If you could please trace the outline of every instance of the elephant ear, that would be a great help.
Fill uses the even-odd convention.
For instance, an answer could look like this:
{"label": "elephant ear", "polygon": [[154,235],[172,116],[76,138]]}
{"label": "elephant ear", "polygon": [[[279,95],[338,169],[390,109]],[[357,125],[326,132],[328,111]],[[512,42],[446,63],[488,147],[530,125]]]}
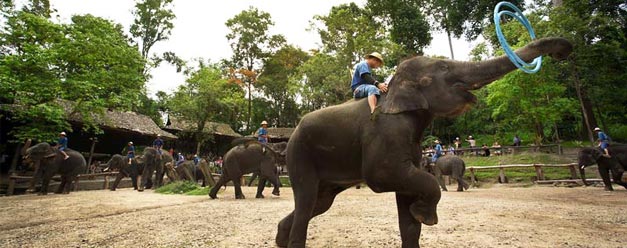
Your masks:
{"label": "elephant ear", "polygon": [[386,100],[382,103],[381,110],[383,113],[390,114],[395,114],[403,112],[425,109],[425,110],[429,108],[429,104],[426,98],[420,90],[421,86],[425,86],[431,83],[431,78],[423,77],[419,82],[404,80],[391,81],[390,88],[387,94]]}
{"label": "elephant ear", "polygon": [[599,160],[602,156],[602,153],[597,149],[593,148],[591,152],[591,155],[595,161]]}

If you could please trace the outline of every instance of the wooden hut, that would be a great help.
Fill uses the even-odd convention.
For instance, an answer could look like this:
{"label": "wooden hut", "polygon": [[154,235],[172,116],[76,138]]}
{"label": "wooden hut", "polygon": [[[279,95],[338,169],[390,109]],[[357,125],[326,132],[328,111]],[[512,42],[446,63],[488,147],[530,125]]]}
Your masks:
{"label": "wooden hut", "polygon": [[[211,134],[212,138],[201,147],[199,155],[204,157],[211,156],[222,156],[230,147],[230,142],[234,139],[242,136],[231,128],[227,123],[207,122],[204,128],[203,132]],[[196,151],[197,143],[193,136],[196,129],[196,125],[174,117],[170,116],[165,127],[163,129],[169,132],[176,134],[179,138],[175,141],[174,148],[177,152],[181,152],[188,155],[193,155]]]}
{"label": "wooden hut", "polygon": [[272,127],[267,129],[269,138],[271,143],[283,142],[283,141],[287,142],[292,134],[294,132],[295,128],[284,128]]}

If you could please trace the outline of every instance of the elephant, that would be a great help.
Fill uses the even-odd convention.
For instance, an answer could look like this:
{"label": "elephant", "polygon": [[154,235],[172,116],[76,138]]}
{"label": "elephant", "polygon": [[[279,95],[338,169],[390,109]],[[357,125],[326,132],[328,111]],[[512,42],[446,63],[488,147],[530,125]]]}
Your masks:
{"label": "elephant", "polygon": [[469,188],[469,184],[465,182],[463,178],[465,171],[465,163],[462,159],[457,156],[453,155],[445,155],[445,156],[438,158],[435,164],[431,164],[431,159],[426,157],[422,158],[421,168],[422,166],[430,173],[435,176],[439,183],[443,191],[448,191],[446,186],[442,177],[444,175],[448,175],[457,180],[458,184],[457,191],[461,192]]}
{"label": "elephant", "polygon": [[150,189],[153,185],[152,181],[152,177],[153,173],[156,173],[155,183],[157,188],[163,185],[163,179],[165,171],[164,168],[166,163],[174,161],[172,156],[165,150],[161,149],[161,156],[156,149],[151,147],[146,147],[142,155],[136,158],[139,163],[143,165],[141,172],[141,183],[139,186],[138,191],[141,192],[146,188]]}
{"label": "elephant", "polygon": [[186,161],[178,165],[179,166],[174,166],[173,162],[166,163],[166,169],[174,174],[174,176],[168,176],[171,178],[176,178],[173,180],[184,180],[195,181],[202,180],[202,187],[209,185],[215,185],[216,183],[211,175],[208,162],[202,158],[196,166],[193,161]]}
{"label": "elephant", "polygon": [[217,198],[217,193],[219,189],[229,181],[233,181],[235,189],[235,195],[236,199],[244,199],[245,197],[241,190],[241,185],[240,178],[245,174],[254,172],[258,172],[261,177],[257,191],[256,198],[264,198],[262,193],[265,186],[265,180],[269,180],[274,186],[272,194],[278,196],[280,195],[279,188],[279,179],[276,164],[276,157],[279,155],[269,145],[263,144],[256,141],[248,141],[243,144],[235,145],[224,155],[223,172],[219,180],[209,193],[209,197],[213,199]]}
{"label": "elephant", "polygon": [[[287,148],[287,142],[280,142],[276,143],[267,143],[267,145],[271,147],[278,154],[276,162],[276,164],[280,166],[285,165],[285,156]],[[258,172],[253,172],[252,176],[251,176],[249,181],[246,185],[251,186],[256,178],[260,176]],[[262,181],[260,180],[267,181],[267,179],[260,178],[259,184]],[[279,182],[279,186],[282,187],[280,180]]]}
{"label": "elephant", "polygon": [[74,150],[68,149],[65,151],[69,158],[65,159],[62,153],[57,148],[53,147],[49,144],[44,142],[35,145],[31,147],[25,146],[24,149],[24,159],[26,163],[32,162],[38,165],[33,179],[42,178],[42,185],[39,194],[44,195],[48,194],[48,189],[51,178],[56,174],[61,174],[61,182],[55,193],[69,194],[72,188],[72,182],[76,180],[78,175],[85,172],[87,167],[85,159],[82,154]]}
{"label": "elephant", "polygon": [[612,177],[615,183],[624,187],[627,189],[627,182],[622,181],[623,174],[627,168],[627,145],[614,145],[607,148],[611,156],[610,158],[603,156],[603,152],[597,148],[584,148],[579,151],[578,156],[578,164],[580,168],[580,173],[583,184],[588,185],[585,176],[585,168],[594,164],[598,164],[598,170],[604,182],[605,190],[609,191],[613,191],[609,174],[611,170]]}
{"label": "elephant", "polygon": [[[478,89],[498,79],[517,67],[505,56],[479,62],[466,62],[417,56],[403,61],[398,67],[389,84],[387,93],[380,94],[377,107],[372,115],[366,98],[351,100],[339,105],[331,106],[311,112],[303,116],[290,138],[287,150],[287,167],[294,194],[295,209],[279,222],[275,243],[280,247],[305,247],[308,225],[311,218],[326,212],[331,206],[337,194],[364,181],[374,192],[396,192],[396,199],[402,247],[419,247],[419,240],[422,224],[431,225],[437,224],[438,220],[436,208],[441,196],[438,183],[434,176],[418,168],[421,159],[420,144],[424,130],[435,117],[452,117],[465,113],[477,99],[470,91]],[[542,38],[534,41],[516,51],[520,58],[528,62],[541,55],[549,54],[558,59],[565,59],[572,50],[572,44],[563,38]]]}
{"label": "elephant", "polygon": [[127,176],[131,178],[132,185],[135,190],[138,190],[138,177],[143,169],[143,164],[137,161],[137,158],[132,160],[132,164],[128,164],[128,160],[126,156],[116,154],[111,157],[111,159],[107,162],[106,167],[103,171],[119,171],[114,182],[111,187],[110,191],[115,191],[119,184],[122,179]]}

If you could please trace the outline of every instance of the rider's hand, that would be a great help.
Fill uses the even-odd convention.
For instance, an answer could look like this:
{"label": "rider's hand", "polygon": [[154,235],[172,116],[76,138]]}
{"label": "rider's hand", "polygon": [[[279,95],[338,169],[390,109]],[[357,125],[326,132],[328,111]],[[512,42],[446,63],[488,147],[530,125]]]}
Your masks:
{"label": "rider's hand", "polygon": [[388,89],[387,84],[383,83],[379,83],[377,87],[378,87],[380,91],[385,93],[385,91],[386,93]]}

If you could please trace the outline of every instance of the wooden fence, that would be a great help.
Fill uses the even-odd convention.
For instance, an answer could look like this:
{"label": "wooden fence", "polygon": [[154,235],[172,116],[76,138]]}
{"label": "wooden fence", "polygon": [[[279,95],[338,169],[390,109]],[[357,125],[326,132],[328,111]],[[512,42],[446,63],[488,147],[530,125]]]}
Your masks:
{"label": "wooden fence", "polygon": [[[79,184],[81,179],[93,180],[97,177],[103,177],[104,182],[103,183],[103,189],[107,189],[109,186],[109,181],[108,176],[116,176],[119,172],[107,172],[105,173],[81,174],[77,178],[74,185],[74,191],[77,191],[79,188]],[[28,180],[29,182],[33,180],[33,176],[19,176],[14,173],[9,177],[9,183],[6,195],[8,196],[13,195],[16,185],[18,180]],[[60,180],[61,176],[54,176],[51,180]]]}
{"label": "wooden fence", "polygon": [[[512,146],[490,147],[484,148],[480,147],[470,148],[463,148],[457,149],[453,152],[457,155],[463,155],[478,154],[483,153],[486,149],[490,150],[492,156],[500,153],[501,155],[506,154],[515,154],[525,150],[530,150],[534,152],[538,152],[542,150],[546,150],[551,153],[562,154],[562,149],[561,144],[557,143],[558,144],[550,144],[542,145],[534,146],[536,145],[528,146]],[[423,151],[422,154],[425,155],[431,155],[435,152],[431,151]],[[451,153],[447,149],[442,152],[445,154]]]}
{"label": "wooden fence", "polygon": [[482,166],[478,167],[474,166],[466,168],[466,170],[470,172],[471,181],[474,185],[477,180],[475,173],[476,171],[489,170],[499,170],[499,183],[507,183],[507,178],[505,172],[506,169],[511,168],[534,168],[536,175],[538,181],[544,181],[545,179],[543,168],[553,167],[554,168],[565,168],[570,169],[571,179],[578,179],[577,172],[578,168],[578,163],[571,163],[567,164],[516,164],[508,165],[486,166]]}

